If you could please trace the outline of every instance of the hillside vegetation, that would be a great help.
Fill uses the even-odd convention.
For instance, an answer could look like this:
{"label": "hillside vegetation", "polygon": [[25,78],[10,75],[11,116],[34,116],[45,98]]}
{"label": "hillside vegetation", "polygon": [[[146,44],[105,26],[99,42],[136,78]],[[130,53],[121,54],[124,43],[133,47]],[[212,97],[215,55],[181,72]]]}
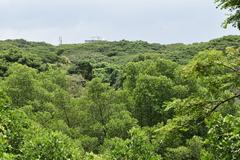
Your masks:
{"label": "hillside vegetation", "polygon": [[74,44],[67,44],[56,46],[41,42],[30,42],[23,40],[12,40],[0,41],[0,159],[7,160],[33,160],[37,159],[46,160],[65,160],[69,159],[104,160],[158,160],[162,159],[171,160],[193,160],[204,159],[208,160],[225,159],[231,160],[240,158],[240,106],[239,102],[240,92],[239,70],[240,60],[240,36],[227,36],[207,42],[188,44],[171,44],[167,45],[153,44],[141,41],[123,41],[110,42],[104,41],[92,43]]}

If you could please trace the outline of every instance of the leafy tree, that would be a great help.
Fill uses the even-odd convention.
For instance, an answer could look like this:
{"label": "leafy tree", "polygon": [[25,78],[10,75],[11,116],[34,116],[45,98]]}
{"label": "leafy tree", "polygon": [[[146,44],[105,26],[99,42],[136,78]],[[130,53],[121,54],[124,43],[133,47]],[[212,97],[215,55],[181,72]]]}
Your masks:
{"label": "leafy tree", "polygon": [[[113,123],[112,124],[111,118],[113,119],[118,118],[114,116],[119,116],[120,119],[125,118],[120,116],[126,116],[127,112],[120,112],[127,109],[127,106],[128,102],[126,98],[124,102],[123,99],[125,97],[124,93],[115,91],[106,84],[102,83],[100,79],[93,79],[92,81],[88,83],[87,88],[87,95],[86,99],[88,103],[87,105],[88,107],[86,111],[91,117],[94,123],[90,127],[94,130],[92,134],[92,135],[97,136],[101,145],[104,141],[104,140],[108,133],[107,127],[109,127],[109,135],[115,136],[111,131],[111,127],[118,127],[116,126],[112,126]],[[132,124],[125,123],[123,127],[129,127],[134,125],[135,123],[136,125],[135,120],[131,120]],[[117,133],[121,135],[125,133],[127,131],[123,131],[123,133]],[[124,115],[119,115],[117,114],[119,112]],[[126,125],[131,125],[129,126]],[[94,134],[95,131],[95,135]]]}
{"label": "leafy tree", "polygon": [[5,141],[5,152],[9,154],[17,155],[21,154],[21,146],[24,142],[24,138],[26,134],[27,130],[30,126],[31,125],[29,120],[24,112],[12,110],[13,111],[1,111],[1,116],[0,121],[2,132],[1,130],[1,134],[5,135],[2,137],[4,138],[3,141]]}
{"label": "leafy tree", "polygon": [[107,133],[107,137],[115,137],[124,138],[124,139],[128,137],[128,131],[132,128],[137,126],[137,120],[132,117],[130,113],[131,112],[125,111],[121,111],[120,113],[116,113],[111,116],[109,121],[107,122],[106,127]]}
{"label": "leafy tree", "polygon": [[36,95],[36,91],[35,89],[36,83],[35,79],[36,75],[36,71],[25,66],[19,64],[15,64],[9,69],[9,73],[11,73],[6,80],[5,88],[7,95],[11,98],[12,102],[15,107],[19,107],[23,106],[27,104],[29,100],[33,100]]}
{"label": "leafy tree", "polygon": [[138,128],[133,128],[130,132],[130,138],[124,141],[124,140],[118,138],[114,138],[108,141],[106,141],[105,145],[106,145],[104,153],[107,155],[109,155],[109,159],[123,159],[142,160],[148,159],[151,160],[158,160],[162,159],[160,155],[156,154],[154,151],[154,146],[152,145],[148,136],[145,131]]}
{"label": "leafy tree", "polygon": [[93,68],[92,66],[89,62],[83,61],[81,61],[79,62],[70,68],[68,71],[70,74],[81,74],[85,79],[90,80],[92,79],[93,75],[92,76],[93,72]]}
{"label": "leafy tree", "polygon": [[38,136],[31,137],[31,139],[30,140],[25,142],[22,147],[22,154],[19,159],[43,159],[41,160],[50,159],[55,159],[66,160],[71,159],[76,160],[81,159],[82,155],[81,156],[81,151],[76,144],[73,143],[71,139],[64,135],[60,133],[56,132],[49,132],[51,133],[45,132],[41,132],[41,130]]}
{"label": "leafy tree", "polygon": [[165,115],[163,106],[164,102],[170,100],[172,97],[174,92],[172,88],[173,84],[171,80],[164,76],[155,77],[153,76],[140,76],[137,81],[135,90],[134,91],[134,97],[135,101],[134,114],[139,121],[140,125],[143,126],[147,125],[151,126],[157,123],[158,122],[165,122],[168,116],[169,115]]}
{"label": "leafy tree", "polygon": [[234,25],[233,26],[238,28],[239,30],[240,28],[240,2],[237,0],[215,0],[215,1],[221,9],[226,9],[230,11],[231,12],[232,12],[229,16],[225,21],[224,23],[224,27],[226,27],[230,24]]}
{"label": "leafy tree", "polygon": [[209,129],[208,136],[206,140],[207,150],[209,153],[207,157],[203,157],[206,159],[206,158],[211,159],[232,159],[232,160],[240,158],[240,154],[239,150],[240,146],[240,131],[239,129],[240,121],[239,117],[235,117],[230,115],[224,117],[220,114],[216,114],[208,121],[208,125]]}

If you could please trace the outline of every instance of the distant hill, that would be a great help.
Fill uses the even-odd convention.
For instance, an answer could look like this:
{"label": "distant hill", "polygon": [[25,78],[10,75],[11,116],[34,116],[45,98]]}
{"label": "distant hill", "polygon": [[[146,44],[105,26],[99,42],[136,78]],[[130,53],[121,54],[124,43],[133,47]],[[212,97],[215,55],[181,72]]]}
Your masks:
{"label": "distant hill", "polygon": [[195,43],[191,44],[184,44],[180,43],[176,44],[163,45],[156,43],[150,43],[142,41],[126,41],[126,40],[110,42],[106,41],[103,41],[91,43],[77,44],[63,45],[59,47],[62,51],[63,55],[68,57],[73,62],[84,59],[93,63],[100,62],[108,62],[120,64],[125,63],[132,60],[141,54],[160,54],[164,57],[172,60],[179,63],[185,63],[200,51],[211,49],[223,50],[227,47],[240,47],[240,36],[226,36],[221,38],[215,39],[208,42]]}
{"label": "distant hill", "polygon": [[132,61],[142,61],[146,59],[153,59],[156,57],[160,57],[172,60],[180,64],[185,64],[195,55],[201,51],[210,49],[223,50],[227,47],[240,47],[240,36],[226,36],[206,42],[187,44],[180,43],[164,45],[156,43],[150,43],[142,41],[129,41],[125,40],[109,42],[111,41],[98,41],[90,43],[72,44],[64,44],[59,46],[55,46],[44,42],[31,42],[21,39],[0,41],[0,75],[4,75],[9,64],[15,62],[25,64],[30,67],[36,68],[40,71],[46,70],[50,64],[57,64],[65,62],[69,64],[64,68],[75,67],[80,62],[86,62],[90,64],[98,77],[100,73],[111,72]]}

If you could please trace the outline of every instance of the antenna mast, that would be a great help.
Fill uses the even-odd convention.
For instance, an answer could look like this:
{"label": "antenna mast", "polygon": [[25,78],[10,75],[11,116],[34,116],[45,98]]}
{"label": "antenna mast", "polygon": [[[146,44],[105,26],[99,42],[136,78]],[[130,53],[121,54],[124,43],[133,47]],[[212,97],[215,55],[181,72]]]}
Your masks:
{"label": "antenna mast", "polygon": [[62,45],[62,36],[59,36],[59,45]]}

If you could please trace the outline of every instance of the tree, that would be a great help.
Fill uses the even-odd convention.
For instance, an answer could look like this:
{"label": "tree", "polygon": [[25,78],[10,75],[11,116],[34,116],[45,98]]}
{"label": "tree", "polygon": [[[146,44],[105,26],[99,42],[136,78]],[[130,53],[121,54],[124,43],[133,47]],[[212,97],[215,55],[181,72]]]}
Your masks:
{"label": "tree", "polygon": [[[182,73],[187,77],[191,77],[197,84],[197,90],[188,97],[182,100],[176,99],[169,104],[169,106],[175,106],[175,112],[179,115],[185,115],[191,113],[191,115],[195,114],[195,118],[198,118],[199,121],[203,121],[206,117],[210,116],[213,112],[222,110],[220,109],[222,108],[230,106],[233,110],[235,108],[237,99],[240,97],[239,92],[239,63],[239,49],[228,48],[225,52],[217,51],[215,50],[202,52],[195,56],[191,62],[183,68]],[[231,114],[230,112],[227,114]]]}
{"label": "tree", "polygon": [[14,156],[21,154],[21,146],[24,142],[25,136],[31,124],[28,118],[24,112],[16,110],[4,109],[5,110],[1,110],[0,115],[0,154],[3,153]]}
{"label": "tree", "polygon": [[111,159],[115,159],[119,160],[123,159],[140,160],[162,160],[161,155],[155,153],[154,147],[151,143],[150,139],[147,133],[145,130],[138,128],[134,128],[129,131],[130,137],[130,138],[125,140],[118,138],[114,138],[106,141],[104,145],[104,151],[105,155],[109,155],[109,160]]}
{"label": "tree", "polygon": [[68,137],[58,132],[54,132],[38,131],[39,132],[37,136],[28,137],[31,138],[25,142],[22,147],[21,152],[22,150],[22,155],[19,157],[22,159],[38,159],[42,160],[49,159],[53,159],[66,160],[70,159],[74,160],[78,160],[83,158],[81,154],[82,154],[81,148],[80,148]]}
{"label": "tree", "polygon": [[[130,113],[127,111],[128,103],[128,98],[126,92],[122,91],[116,91],[107,84],[106,83],[102,83],[100,79],[96,78],[87,83],[85,95],[81,98],[80,98],[78,102],[78,106],[76,106],[70,110],[70,114],[74,116],[81,115],[81,117],[76,117],[80,120],[74,120],[74,126],[78,128],[79,131],[83,136],[85,140],[91,140],[86,143],[91,141],[95,143],[96,146],[103,144],[106,137],[110,138],[115,136],[124,137],[128,136],[126,132],[136,125],[136,119],[132,118]],[[96,144],[94,140],[97,136],[98,144]],[[77,110],[78,114],[71,112]],[[128,119],[130,121],[124,121]],[[117,129],[116,131],[112,129]]]}
{"label": "tree", "polygon": [[[197,90],[185,99],[176,99],[166,104],[168,108],[174,108],[175,114],[174,118],[163,127],[159,129],[160,133],[157,137],[157,143],[161,142],[165,144],[172,142],[169,146],[173,147],[174,146],[183,145],[185,140],[190,138],[195,135],[203,137],[209,137],[205,142],[209,145],[206,150],[211,150],[209,153],[205,151],[203,153],[203,158],[208,159],[239,159],[239,153],[235,149],[240,147],[238,145],[239,137],[238,128],[239,104],[240,92],[239,83],[239,49],[227,48],[225,52],[217,51],[214,50],[202,52],[195,56],[191,62],[183,68],[182,73],[187,77],[191,77],[197,85]],[[164,127],[166,130],[169,126],[170,130],[176,128],[179,133],[174,136],[163,132]],[[182,121],[182,124],[175,126],[175,125],[171,127],[171,122],[178,120]],[[215,113],[227,116],[225,124],[224,116],[217,117],[213,116]],[[182,152],[187,152],[186,148],[180,148]],[[177,129],[180,126],[185,126],[185,129]],[[170,137],[179,137],[179,139],[175,138],[173,142]],[[176,151],[171,149],[172,153]],[[207,121],[208,127],[205,125]],[[174,133],[173,130],[169,133]],[[179,144],[175,145],[177,141]]]}
{"label": "tree", "polygon": [[208,125],[209,129],[208,134],[206,141],[208,156],[204,158],[207,159],[227,159],[236,160],[240,158],[240,150],[239,152],[240,144],[240,131],[239,127],[240,123],[240,119],[239,116],[235,117],[230,115],[224,117],[220,114],[214,114],[214,116],[208,121]]}
{"label": "tree", "polygon": [[231,13],[225,21],[224,23],[224,27],[226,27],[230,24],[232,24],[232,26],[237,27],[239,30],[240,28],[240,1],[238,0],[215,0],[215,1],[221,9],[226,9],[230,11]]}
{"label": "tree", "polygon": [[165,114],[163,105],[164,103],[172,98],[174,94],[173,86],[173,82],[168,78],[164,76],[158,76],[160,77],[143,75],[138,78],[134,92],[134,98],[135,102],[134,111],[134,115],[138,120],[141,126],[151,126],[159,122],[166,122],[168,115]]}
{"label": "tree", "polygon": [[107,133],[107,137],[117,137],[125,139],[129,137],[128,131],[134,127],[138,126],[137,125],[137,121],[136,119],[132,117],[131,113],[127,111],[120,111],[119,113],[115,113],[111,116],[109,121],[107,122],[106,127]]}
{"label": "tree", "polygon": [[84,61],[81,61],[79,62],[70,68],[68,71],[70,74],[80,74],[87,80],[91,80],[93,76],[93,69],[92,65],[88,62]]}
{"label": "tree", "polygon": [[36,92],[35,88],[36,84],[36,80],[35,79],[37,75],[36,72],[36,70],[30,68],[19,64],[14,64],[14,65],[10,67],[9,71],[10,75],[7,78],[5,82],[5,86],[4,88],[7,94],[11,99],[14,106],[17,107],[21,107],[27,104],[29,101],[34,99],[35,96],[36,98]]}

